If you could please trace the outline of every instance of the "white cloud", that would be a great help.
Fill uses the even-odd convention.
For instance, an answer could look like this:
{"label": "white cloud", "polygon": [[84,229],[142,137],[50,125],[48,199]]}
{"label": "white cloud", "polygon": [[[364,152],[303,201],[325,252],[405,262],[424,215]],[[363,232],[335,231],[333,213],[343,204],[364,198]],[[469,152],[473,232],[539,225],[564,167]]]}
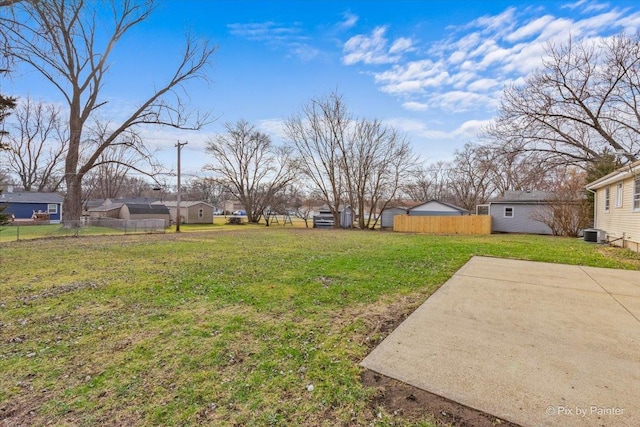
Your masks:
{"label": "white cloud", "polygon": [[344,44],[343,51],[343,63],[346,65],[352,65],[361,62],[365,64],[383,64],[396,63],[402,58],[401,53],[412,49],[413,41],[409,38],[398,38],[392,43],[390,48],[387,48],[388,40],[385,36],[387,29],[385,26],[379,26],[374,29],[370,35],[357,35],[352,37]]}
{"label": "white cloud", "polygon": [[468,120],[463,123],[456,129],[452,133],[453,136],[458,137],[464,137],[470,139],[475,139],[479,135],[483,128],[490,124],[491,120],[477,120]]}
{"label": "white cloud", "polygon": [[501,84],[497,80],[488,78],[479,79],[474,81],[468,85],[467,90],[474,92],[485,92],[490,90]]}
{"label": "white cloud", "polygon": [[396,39],[392,45],[389,50],[389,53],[393,53],[391,54],[407,51],[412,49],[413,43],[411,39],[409,38],[401,38],[403,37]]}
{"label": "white cloud", "polygon": [[300,28],[297,26],[287,26],[270,21],[259,23],[233,23],[227,25],[231,34],[237,36],[245,38],[254,41],[280,41],[290,36],[300,34]]}
{"label": "white cloud", "polygon": [[427,139],[449,139],[454,138],[452,134],[445,131],[430,129],[425,121],[401,118],[386,119],[384,122],[407,134]]}
{"label": "white cloud", "polygon": [[491,97],[487,95],[468,91],[458,91],[454,90],[439,94],[431,97],[429,103],[431,106],[436,107],[448,112],[457,113],[469,111],[483,108],[487,105],[491,105]]}
{"label": "white cloud", "polygon": [[521,40],[532,36],[538,34],[556,18],[550,15],[545,15],[545,16],[538,18],[519,28],[507,36],[506,40],[510,42],[520,41]]}
{"label": "white cloud", "polygon": [[[544,3],[537,7],[509,8],[496,15],[486,15],[461,26],[449,27],[442,38],[424,47],[416,36],[406,40],[399,36],[393,44],[387,40],[386,27],[378,27],[371,34],[357,36],[349,40],[345,45],[343,62],[348,65],[358,63],[384,65],[370,71],[380,91],[397,96],[404,110],[426,112],[431,116],[441,113],[459,115],[471,112],[482,117],[491,116],[498,106],[504,86],[514,84],[522,84],[526,76],[542,66],[549,43],[559,46],[567,42],[570,37],[589,41],[617,34],[621,31],[634,32],[640,27],[640,12],[607,5],[599,2],[579,1],[564,6]],[[416,133],[441,136],[435,130],[402,121],[404,127],[412,125]],[[477,123],[470,121],[457,132],[470,133]],[[395,52],[404,52],[402,57],[396,56]]]}
{"label": "white cloud", "polygon": [[359,17],[349,12],[345,12],[344,14],[343,12],[343,21],[342,21],[337,25],[339,29],[345,30],[349,29],[353,27],[358,23]]}
{"label": "white cloud", "polygon": [[308,37],[303,34],[300,22],[290,25],[286,25],[270,21],[259,23],[234,23],[226,25],[231,34],[255,42],[262,42],[272,47],[279,47],[288,51],[290,55],[298,58],[303,61],[311,60],[319,55],[319,50],[313,47],[308,44]]}
{"label": "white cloud", "polygon": [[428,104],[413,101],[409,101],[402,104],[403,108],[404,108],[411,111],[424,111],[428,109]]}
{"label": "white cloud", "polygon": [[587,0],[580,0],[573,3],[566,4],[560,7],[572,10],[579,9],[579,11],[583,13],[596,12],[609,8],[609,3],[604,3],[590,2]]}
{"label": "white cloud", "polygon": [[283,140],[286,138],[285,132],[285,127],[284,120],[280,119],[263,119],[258,122],[257,127],[260,131],[265,133],[276,139]]}

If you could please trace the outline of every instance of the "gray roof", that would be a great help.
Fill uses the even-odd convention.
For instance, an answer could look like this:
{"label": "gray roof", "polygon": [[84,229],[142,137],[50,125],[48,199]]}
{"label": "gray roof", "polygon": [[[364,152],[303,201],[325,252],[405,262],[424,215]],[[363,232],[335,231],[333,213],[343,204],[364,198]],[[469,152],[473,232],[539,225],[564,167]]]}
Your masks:
{"label": "gray roof", "polygon": [[121,203],[107,203],[109,204],[104,204],[99,206],[88,209],[89,212],[105,212],[119,209],[125,204]]}
{"label": "gray roof", "polygon": [[[210,204],[206,202],[202,201],[181,201],[181,208],[184,207],[189,207],[197,205],[202,204],[209,206],[213,208],[214,207]],[[168,207],[177,207],[177,201],[165,201],[163,202],[154,202],[154,204],[162,204]]]}
{"label": "gray roof", "polygon": [[503,196],[495,199],[491,200],[491,202],[496,203],[513,203],[542,202],[553,200],[557,198],[556,194],[552,192],[542,191],[538,191],[534,190],[532,191],[506,191]]}
{"label": "gray roof", "polygon": [[469,212],[468,210],[458,206],[435,199],[432,199],[425,202],[422,202],[415,205],[407,209],[409,210],[413,210],[418,207],[426,204],[434,202],[460,212]]}
{"label": "gray roof", "polygon": [[143,204],[125,203],[128,208],[130,214],[164,214],[169,215],[169,210],[165,205],[157,204]]}
{"label": "gray roof", "polygon": [[19,192],[13,193],[3,192],[0,196],[0,202],[15,203],[51,203],[62,204],[64,199],[62,196],[56,193],[27,192]]}

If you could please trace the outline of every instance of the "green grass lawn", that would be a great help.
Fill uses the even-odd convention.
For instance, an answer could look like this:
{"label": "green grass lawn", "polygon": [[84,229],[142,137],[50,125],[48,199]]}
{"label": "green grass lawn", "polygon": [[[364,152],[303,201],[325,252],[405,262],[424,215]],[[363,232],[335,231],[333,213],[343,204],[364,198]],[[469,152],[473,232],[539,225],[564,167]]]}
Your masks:
{"label": "green grass lawn", "polygon": [[281,227],[242,226],[213,232],[192,230],[181,234],[110,236],[24,241],[0,244],[0,423],[4,417],[10,425],[191,425],[199,423],[214,425],[431,425],[429,420],[404,419],[374,406],[375,389],[362,386],[358,364],[383,337],[380,324],[402,318],[418,306],[474,254],[596,266],[639,269],[638,255],[570,239],[535,236],[499,235],[474,237],[413,235],[385,232],[297,229]]}

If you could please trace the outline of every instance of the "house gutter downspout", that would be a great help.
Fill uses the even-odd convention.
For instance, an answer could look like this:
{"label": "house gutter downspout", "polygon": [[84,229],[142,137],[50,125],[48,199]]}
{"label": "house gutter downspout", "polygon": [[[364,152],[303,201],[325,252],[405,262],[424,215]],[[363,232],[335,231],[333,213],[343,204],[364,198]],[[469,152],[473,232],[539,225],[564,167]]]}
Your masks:
{"label": "house gutter downspout", "polygon": [[594,214],[593,227],[596,228],[597,220],[597,194],[595,190],[592,190],[588,188],[586,188],[587,190],[588,191],[592,193],[594,197]]}

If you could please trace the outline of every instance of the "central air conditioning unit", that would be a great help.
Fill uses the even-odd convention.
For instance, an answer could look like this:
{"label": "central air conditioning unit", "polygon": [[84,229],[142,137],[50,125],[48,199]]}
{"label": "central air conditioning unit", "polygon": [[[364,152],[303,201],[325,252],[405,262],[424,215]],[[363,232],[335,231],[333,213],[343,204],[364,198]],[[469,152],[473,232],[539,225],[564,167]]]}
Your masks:
{"label": "central air conditioning unit", "polygon": [[585,242],[598,243],[602,243],[606,241],[606,234],[605,230],[595,229],[584,229],[583,232],[583,237]]}

